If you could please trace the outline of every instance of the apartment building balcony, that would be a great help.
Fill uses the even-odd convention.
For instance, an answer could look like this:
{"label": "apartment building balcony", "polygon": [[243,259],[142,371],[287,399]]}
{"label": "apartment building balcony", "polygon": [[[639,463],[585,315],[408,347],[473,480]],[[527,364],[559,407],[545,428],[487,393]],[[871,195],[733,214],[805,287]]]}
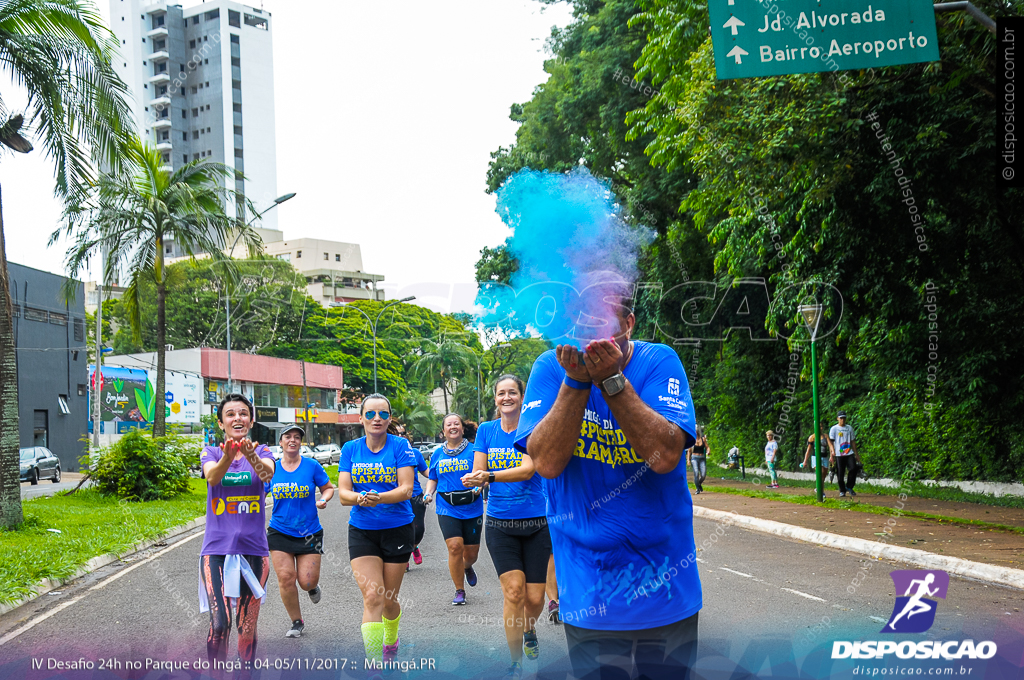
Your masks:
{"label": "apartment building balcony", "polygon": [[148,82],[156,86],[160,85],[164,85],[169,83],[171,79],[168,72],[162,72],[154,75],[148,78]]}
{"label": "apartment building balcony", "polygon": [[160,109],[167,107],[169,107],[171,103],[171,99],[169,95],[164,94],[156,98],[149,101],[148,105],[155,108]]}
{"label": "apartment building balcony", "polygon": [[159,39],[164,38],[165,40],[168,36],[168,30],[166,26],[161,26],[151,30],[147,32],[146,36],[151,39]]}
{"label": "apartment building balcony", "polygon": [[156,119],[151,126],[154,131],[160,131],[169,129],[173,126],[170,119],[168,115],[168,117],[160,118]]}
{"label": "apartment building balcony", "polygon": [[155,148],[159,151],[168,151],[168,152],[173,150],[172,143],[169,141],[163,141],[157,143]]}
{"label": "apartment building balcony", "polygon": [[168,50],[164,49],[152,53],[148,55],[147,60],[154,62],[166,61],[169,59],[169,55]]}

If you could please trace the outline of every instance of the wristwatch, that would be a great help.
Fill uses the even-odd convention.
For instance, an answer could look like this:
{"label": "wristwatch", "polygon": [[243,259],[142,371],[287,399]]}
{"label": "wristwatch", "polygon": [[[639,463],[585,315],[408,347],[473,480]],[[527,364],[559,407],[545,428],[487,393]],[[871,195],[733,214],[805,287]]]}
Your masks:
{"label": "wristwatch", "polygon": [[488,480],[491,484],[495,482],[495,473],[490,471]]}
{"label": "wristwatch", "polygon": [[565,384],[571,388],[579,390],[588,390],[592,387],[592,383],[588,382],[584,382],[573,379],[566,375],[563,381]]}
{"label": "wristwatch", "polygon": [[602,387],[607,397],[608,396],[613,396],[623,390],[626,385],[626,380],[624,374],[620,372],[602,381]]}

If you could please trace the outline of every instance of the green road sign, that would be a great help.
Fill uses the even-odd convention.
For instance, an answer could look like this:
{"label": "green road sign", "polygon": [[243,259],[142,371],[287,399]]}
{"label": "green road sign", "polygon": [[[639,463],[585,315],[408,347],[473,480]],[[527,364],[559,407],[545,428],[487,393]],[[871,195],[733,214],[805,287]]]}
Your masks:
{"label": "green road sign", "polygon": [[717,77],[723,79],[870,68],[939,60],[933,0],[716,0],[708,0]]}

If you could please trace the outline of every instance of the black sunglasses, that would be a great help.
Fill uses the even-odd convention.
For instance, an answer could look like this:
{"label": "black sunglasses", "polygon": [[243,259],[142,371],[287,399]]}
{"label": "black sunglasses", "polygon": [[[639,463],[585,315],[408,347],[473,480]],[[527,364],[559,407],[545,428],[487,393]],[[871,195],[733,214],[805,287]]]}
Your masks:
{"label": "black sunglasses", "polygon": [[387,420],[390,418],[390,411],[379,411],[369,410],[364,413],[365,420],[372,420],[379,414],[382,420]]}

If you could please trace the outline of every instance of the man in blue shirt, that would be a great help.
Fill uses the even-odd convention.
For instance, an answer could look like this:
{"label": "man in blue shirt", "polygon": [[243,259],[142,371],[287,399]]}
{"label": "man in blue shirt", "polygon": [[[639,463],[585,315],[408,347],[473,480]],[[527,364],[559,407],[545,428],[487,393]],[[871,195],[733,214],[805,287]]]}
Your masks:
{"label": "man in blue shirt", "polygon": [[542,354],[532,368],[515,445],[529,454],[542,478],[548,502],[547,513],[561,598],[560,604],[574,676],[580,680],[628,679],[634,661],[642,677],[686,679],[696,659],[698,614],[703,602],[696,565],[692,501],[687,484],[683,453],[695,440],[695,420],[687,378],[677,354],[666,345],[629,341],[636,320],[625,295],[606,327],[612,337],[590,341],[583,352],[568,344]]}

